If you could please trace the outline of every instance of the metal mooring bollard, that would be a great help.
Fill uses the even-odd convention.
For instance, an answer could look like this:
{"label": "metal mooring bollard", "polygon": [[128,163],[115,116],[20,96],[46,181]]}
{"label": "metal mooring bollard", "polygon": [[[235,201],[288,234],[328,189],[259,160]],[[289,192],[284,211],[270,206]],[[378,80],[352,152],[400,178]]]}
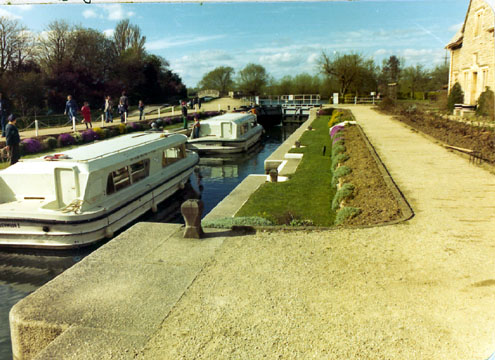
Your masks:
{"label": "metal mooring bollard", "polygon": [[197,239],[201,238],[204,233],[201,226],[201,217],[203,212],[204,206],[203,201],[196,199],[191,199],[184,202],[181,206],[181,212],[184,218],[186,227],[184,234],[184,238],[193,238]]}
{"label": "metal mooring bollard", "polygon": [[270,177],[270,182],[277,182],[278,180],[278,171],[275,169],[271,169],[269,173]]}

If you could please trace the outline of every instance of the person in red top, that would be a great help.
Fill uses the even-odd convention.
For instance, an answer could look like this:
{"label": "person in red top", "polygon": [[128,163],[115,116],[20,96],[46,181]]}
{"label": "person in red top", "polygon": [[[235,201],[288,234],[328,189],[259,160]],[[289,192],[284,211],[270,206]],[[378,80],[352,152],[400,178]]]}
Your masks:
{"label": "person in red top", "polygon": [[[91,115],[91,111],[88,102],[84,102],[84,106],[81,108],[81,112],[84,118],[83,122],[86,124],[86,128],[92,128]],[[88,125],[89,123],[89,127]]]}

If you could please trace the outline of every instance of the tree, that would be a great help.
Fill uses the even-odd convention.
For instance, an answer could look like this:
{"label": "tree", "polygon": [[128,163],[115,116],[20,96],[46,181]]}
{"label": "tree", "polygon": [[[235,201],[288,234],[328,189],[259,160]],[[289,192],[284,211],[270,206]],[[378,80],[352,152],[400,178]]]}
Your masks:
{"label": "tree", "polygon": [[211,71],[204,75],[202,79],[199,83],[199,88],[206,90],[218,90],[221,96],[227,94],[229,90],[233,89],[234,83],[233,78],[234,70],[232,67],[224,66],[220,66]]}
{"label": "tree", "polygon": [[263,92],[268,83],[269,77],[264,67],[260,65],[251,63],[239,72],[239,75],[237,81],[237,86],[244,94],[252,96],[259,95]]}
{"label": "tree", "polygon": [[447,106],[449,111],[453,111],[455,106],[455,104],[462,104],[464,101],[464,93],[461,86],[457,81],[453,86],[449,93],[448,98]]}
{"label": "tree", "polygon": [[341,55],[341,54],[336,53],[332,59],[323,51],[318,62],[322,73],[330,79],[334,79],[338,81],[339,85],[339,92],[342,97],[354,86],[355,91],[360,91],[358,85],[362,84],[366,81],[365,77],[369,75],[369,69],[372,62],[366,60],[359,54],[354,53]]}
{"label": "tree", "polygon": [[424,93],[427,89],[428,83],[430,79],[429,75],[422,65],[418,64],[415,66],[410,66],[404,69],[401,84],[402,91],[410,94],[410,98],[414,100],[415,92],[423,92],[423,100],[424,98]]}
{"label": "tree", "polygon": [[22,62],[30,52],[30,44],[30,35],[22,25],[16,20],[12,20],[3,16],[0,19],[0,77],[8,70],[13,70],[16,65],[21,66]]}
{"label": "tree", "polygon": [[440,90],[448,86],[449,74],[449,64],[443,64],[441,65],[437,65],[430,73],[430,82],[428,86],[429,90],[434,91]]}
{"label": "tree", "polygon": [[44,33],[38,39],[38,46],[37,57],[43,70],[47,73],[55,72],[68,58],[68,49],[72,28],[64,21],[55,21],[50,23]]}
{"label": "tree", "polygon": [[144,48],[146,37],[141,35],[141,29],[136,25],[131,25],[129,19],[126,19],[121,21],[116,25],[113,36],[114,46],[116,52],[118,56],[121,56],[124,52],[129,50],[133,51],[136,55],[140,56],[144,54]]}

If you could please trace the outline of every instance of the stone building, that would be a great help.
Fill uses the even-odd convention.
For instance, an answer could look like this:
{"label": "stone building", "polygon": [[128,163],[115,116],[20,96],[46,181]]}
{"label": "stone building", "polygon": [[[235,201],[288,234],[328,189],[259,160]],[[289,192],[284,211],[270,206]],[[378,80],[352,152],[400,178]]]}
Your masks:
{"label": "stone building", "polygon": [[455,83],[459,82],[464,92],[464,103],[472,105],[476,104],[480,94],[488,87],[492,90],[495,90],[495,53],[494,30],[494,15],[491,5],[483,0],[470,0],[468,9],[463,26],[452,39],[446,47],[450,52],[449,91]]}

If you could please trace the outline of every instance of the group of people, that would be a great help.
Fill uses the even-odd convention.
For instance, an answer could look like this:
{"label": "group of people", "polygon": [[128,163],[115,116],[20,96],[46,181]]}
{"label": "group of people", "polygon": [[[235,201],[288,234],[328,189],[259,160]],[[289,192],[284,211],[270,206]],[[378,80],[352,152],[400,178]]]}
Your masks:
{"label": "group of people", "polygon": [[[128,115],[129,101],[125,91],[123,91],[121,95],[117,109],[122,123],[126,122]],[[68,95],[64,114],[69,116],[69,122],[75,121],[74,118],[76,118],[78,110],[77,104],[70,94]],[[103,107],[105,123],[113,123],[113,101],[109,95],[105,97]],[[84,102],[84,106],[80,110],[83,117],[83,123],[85,123],[87,128],[92,128],[91,114],[91,110],[88,102]],[[144,116],[144,101],[139,100],[138,108],[139,110],[139,120],[142,120]]]}

